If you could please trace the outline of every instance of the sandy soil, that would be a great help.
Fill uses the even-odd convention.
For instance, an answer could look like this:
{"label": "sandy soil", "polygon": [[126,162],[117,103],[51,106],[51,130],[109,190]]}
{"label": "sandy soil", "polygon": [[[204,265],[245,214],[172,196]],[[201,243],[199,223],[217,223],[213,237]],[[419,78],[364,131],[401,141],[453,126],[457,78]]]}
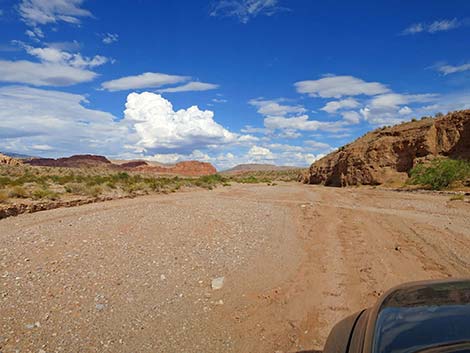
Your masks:
{"label": "sandy soil", "polygon": [[[334,189],[295,184],[283,184],[275,186],[240,185],[214,190],[151,196],[22,215],[0,221],[0,349],[1,353],[18,352],[291,352],[304,349],[320,349],[332,325],[341,318],[373,303],[383,291],[404,281],[470,275],[470,204],[460,201],[449,202],[449,196],[415,194],[369,189]],[[223,289],[211,289],[211,280],[224,276]]]}

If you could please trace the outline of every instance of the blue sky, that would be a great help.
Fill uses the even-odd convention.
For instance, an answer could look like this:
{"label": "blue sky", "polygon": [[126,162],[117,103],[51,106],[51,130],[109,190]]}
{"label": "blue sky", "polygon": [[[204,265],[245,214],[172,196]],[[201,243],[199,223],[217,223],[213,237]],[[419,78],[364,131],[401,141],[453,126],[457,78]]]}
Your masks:
{"label": "blue sky", "polygon": [[211,162],[220,169],[247,162],[306,166],[321,156],[379,126],[389,125],[416,117],[470,107],[470,1],[375,1],[248,0],[180,1],[127,1],[79,0],[0,0],[0,150],[27,154],[54,157],[82,153],[102,154],[114,158],[146,158],[168,163],[191,159]]}

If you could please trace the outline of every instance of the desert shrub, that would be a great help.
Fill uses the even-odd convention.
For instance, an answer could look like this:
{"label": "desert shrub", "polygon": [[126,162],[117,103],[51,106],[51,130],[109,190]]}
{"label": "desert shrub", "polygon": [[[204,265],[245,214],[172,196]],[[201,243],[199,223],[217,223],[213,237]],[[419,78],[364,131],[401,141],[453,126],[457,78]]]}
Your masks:
{"label": "desert shrub", "polygon": [[89,196],[96,197],[100,196],[103,192],[103,188],[97,185],[96,186],[92,186],[87,189],[87,195]]}
{"label": "desert shrub", "polygon": [[268,183],[271,183],[271,179],[265,176],[261,176],[259,177],[252,175],[250,175],[245,177],[239,178],[235,178],[235,182],[236,181],[240,183],[247,184]]}
{"label": "desert shrub", "polygon": [[68,193],[76,194],[81,195],[86,195],[89,188],[84,185],[85,184],[75,183],[70,183],[66,185],[65,186],[65,191]]}
{"label": "desert shrub", "polygon": [[411,121],[412,122],[417,122],[417,119],[416,118],[412,118]]}
{"label": "desert shrub", "polygon": [[417,185],[422,185],[430,188],[434,190],[440,190],[448,187],[456,181],[462,181],[470,176],[470,162],[461,160],[445,159],[437,159],[428,164],[419,164],[410,171],[410,179],[409,183]]}
{"label": "desert shrub", "polygon": [[196,179],[192,180],[191,184],[192,184],[199,187],[205,188],[211,190],[216,186],[219,184],[227,183],[228,179],[219,174],[212,174],[214,175],[210,175],[202,176]]}
{"label": "desert shrub", "polygon": [[2,176],[1,178],[0,176],[0,187],[4,187],[8,185],[11,185],[12,181],[12,179],[11,178]]}
{"label": "desert shrub", "polygon": [[33,191],[32,196],[33,199],[38,200],[44,199],[55,200],[59,199],[59,194],[56,193],[48,189],[42,188],[44,189],[38,189]]}
{"label": "desert shrub", "polygon": [[8,193],[4,191],[0,191],[0,203],[5,203],[9,198],[9,197]]}
{"label": "desert shrub", "polygon": [[15,198],[27,198],[29,195],[28,191],[24,188],[21,186],[14,186],[9,192],[9,196]]}

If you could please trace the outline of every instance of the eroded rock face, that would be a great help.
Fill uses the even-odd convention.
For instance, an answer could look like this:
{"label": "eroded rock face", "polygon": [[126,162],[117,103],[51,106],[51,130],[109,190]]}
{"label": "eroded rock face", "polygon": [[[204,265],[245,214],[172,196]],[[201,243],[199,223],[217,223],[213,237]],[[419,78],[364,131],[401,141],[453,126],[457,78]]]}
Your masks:
{"label": "eroded rock face", "polygon": [[217,171],[213,165],[209,163],[202,162],[196,161],[183,161],[171,166],[157,166],[151,165],[139,166],[132,169],[140,172],[160,174],[172,174],[188,176],[198,176],[211,175],[217,173]]}
{"label": "eroded rock face", "polygon": [[313,164],[304,178],[304,183],[317,184],[323,184],[327,186],[372,185],[405,181],[408,177],[408,173],[420,159],[431,159],[439,155],[460,158],[470,159],[470,110],[451,113],[438,119],[427,118],[419,121],[400,124],[390,128],[382,128],[371,132],[321,159]]}
{"label": "eroded rock face", "polygon": [[0,164],[9,165],[21,165],[22,163],[21,161],[10,157],[2,154],[0,152]]}

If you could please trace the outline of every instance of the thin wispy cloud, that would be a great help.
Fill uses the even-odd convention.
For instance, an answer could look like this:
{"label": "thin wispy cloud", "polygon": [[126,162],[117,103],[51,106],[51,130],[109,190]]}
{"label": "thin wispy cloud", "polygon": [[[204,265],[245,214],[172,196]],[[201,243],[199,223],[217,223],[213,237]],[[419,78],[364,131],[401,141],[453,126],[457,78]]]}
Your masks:
{"label": "thin wispy cloud", "polygon": [[81,18],[86,17],[92,17],[91,12],[81,7],[84,0],[24,0],[19,4],[18,11],[23,21],[30,25],[34,26],[60,22],[64,22],[74,24],[78,24],[81,22]]}
{"label": "thin wispy cloud", "polygon": [[162,89],[161,89],[157,92],[164,93],[176,93],[180,92],[201,91],[206,91],[215,89],[219,88],[219,85],[210,83],[199,82],[193,81],[180,86]]}
{"label": "thin wispy cloud", "polygon": [[447,75],[461,72],[470,71],[470,63],[466,63],[464,64],[455,66],[446,64],[440,65],[435,67],[436,70],[444,75]]}
{"label": "thin wispy cloud", "polygon": [[403,35],[412,35],[420,33],[431,33],[431,34],[439,32],[448,31],[462,26],[466,23],[464,21],[460,21],[456,18],[451,19],[447,19],[437,20],[431,23],[415,23],[411,25],[402,32]]}
{"label": "thin wispy cloud", "polygon": [[247,23],[252,19],[260,15],[267,16],[271,16],[279,12],[288,11],[288,9],[279,5],[279,0],[219,0],[213,4],[210,14],[211,16],[220,17],[233,17],[238,19],[242,23]]}
{"label": "thin wispy cloud", "polygon": [[105,44],[111,44],[118,41],[119,39],[119,35],[114,33],[106,33],[101,36],[103,37],[102,42]]}
{"label": "thin wispy cloud", "polygon": [[167,85],[180,83],[188,81],[191,78],[187,76],[173,75],[161,73],[147,72],[142,74],[130,76],[123,77],[116,79],[108,81],[102,83],[102,88],[109,91],[115,91],[128,90],[148,88],[156,88]]}

